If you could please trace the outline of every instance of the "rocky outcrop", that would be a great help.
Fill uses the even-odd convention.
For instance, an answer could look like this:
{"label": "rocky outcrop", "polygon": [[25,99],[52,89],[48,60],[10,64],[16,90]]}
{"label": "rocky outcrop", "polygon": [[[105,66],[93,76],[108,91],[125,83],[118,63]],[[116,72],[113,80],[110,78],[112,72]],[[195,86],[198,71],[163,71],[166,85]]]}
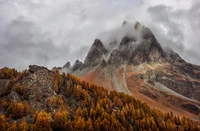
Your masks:
{"label": "rocky outcrop", "polygon": [[1,99],[5,99],[9,102],[20,102],[24,101],[25,102],[31,107],[31,111],[41,110],[44,109],[50,111],[52,111],[59,108],[55,107],[48,107],[48,99],[57,97],[57,94],[54,89],[54,79],[55,74],[54,72],[47,69],[47,68],[35,65],[30,65],[28,70],[24,71],[21,75],[21,77],[16,79],[17,80],[8,80],[4,82],[4,80],[0,78],[0,95]]}
{"label": "rocky outcrop", "polygon": [[117,66],[121,66],[119,65],[123,64],[125,59],[123,59],[123,58],[120,51],[117,49],[115,49],[115,51],[114,49],[110,55],[108,62],[108,64],[111,64]]}
{"label": "rocky outcrop", "polygon": [[103,68],[107,65],[106,61],[103,59],[100,66]]}
{"label": "rocky outcrop", "polygon": [[175,62],[184,63],[185,61],[179,56],[180,55],[175,52],[174,51],[172,48],[167,46],[168,47],[165,47],[163,48],[165,53],[166,53],[167,57],[166,58],[169,63],[173,64]]}
{"label": "rocky outcrop", "polygon": [[76,61],[72,67],[71,66],[70,72],[73,72],[82,67],[83,63],[81,61],[77,60]]}
{"label": "rocky outcrop", "polygon": [[166,56],[165,52],[163,50],[153,34],[151,33],[149,29],[145,29],[147,28],[145,26],[143,30],[149,30],[144,32],[143,40],[139,42],[136,43],[137,39],[133,37],[128,37],[126,36],[124,37],[119,45],[118,49],[113,50],[110,56],[109,61],[110,64],[113,64],[117,66],[122,64],[127,63],[135,65],[138,65],[145,62],[149,63],[152,62],[166,62],[165,58]]}
{"label": "rocky outcrop", "polygon": [[98,39],[96,39],[93,44],[86,57],[83,65],[85,67],[95,66],[101,63],[102,59],[103,59],[103,55],[107,53],[108,52],[106,48],[104,46],[102,42]]}
{"label": "rocky outcrop", "polygon": [[65,68],[70,69],[71,65],[70,62],[68,62],[62,67]]}
{"label": "rocky outcrop", "polygon": [[28,88],[28,98],[27,98],[31,106],[36,109],[45,109],[48,107],[46,106],[47,98],[48,98],[56,96],[56,94],[54,90],[54,84],[50,76],[52,76],[55,74],[47,69],[47,68],[34,65],[33,66],[29,66],[29,69],[27,73],[26,72],[26,77],[23,77],[21,81],[20,79],[20,83],[24,85],[24,86]]}
{"label": "rocky outcrop", "polygon": [[190,112],[198,115],[200,111],[200,109],[196,106],[192,104],[183,104],[182,107],[186,110]]}
{"label": "rocky outcrop", "polygon": [[131,64],[137,65],[146,62],[150,63],[151,62],[165,62],[165,57],[166,55],[161,46],[158,42],[154,35],[153,34],[148,28],[144,27],[142,29],[142,38],[143,38],[141,43],[137,46],[135,50],[132,54],[130,61]]}

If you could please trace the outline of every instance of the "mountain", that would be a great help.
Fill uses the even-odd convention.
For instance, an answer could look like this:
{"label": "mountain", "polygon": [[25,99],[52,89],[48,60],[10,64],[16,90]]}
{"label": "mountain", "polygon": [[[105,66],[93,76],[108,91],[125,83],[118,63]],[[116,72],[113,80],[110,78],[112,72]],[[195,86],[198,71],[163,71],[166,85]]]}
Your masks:
{"label": "mountain", "polygon": [[152,109],[145,103],[142,102],[129,95],[127,95],[114,91],[110,91],[110,92],[102,87],[92,84],[82,80],[77,77],[70,74],[61,74],[57,71],[51,71],[44,67],[33,65],[28,67],[30,69],[19,72],[14,69],[4,68],[0,69],[0,127],[1,131],[53,131],[51,130],[60,131],[100,131],[125,130],[135,131],[139,130],[160,131],[158,130],[167,131],[172,131],[170,130],[178,131],[182,130],[199,131],[198,123],[193,121],[190,119],[185,117],[181,118],[175,115],[171,112],[163,113],[158,110]]}
{"label": "mountain", "polygon": [[196,120],[200,120],[199,116],[200,112],[200,66],[194,65],[186,62],[175,52],[169,47],[162,47],[150,29],[142,25],[138,22],[131,24],[124,21],[123,26],[111,33],[117,35],[111,38],[107,38],[107,41],[98,39],[95,40],[86,57],[83,63],[79,64],[79,67],[75,62],[74,66],[79,68],[72,68],[69,72],[78,76],[87,81],[101,86],[110,91],[114,90],[120,92],[131,95],[135,98],[147,103],[153,108],[155,108],[165,112],[172,111],[177,115],[189,117]]}

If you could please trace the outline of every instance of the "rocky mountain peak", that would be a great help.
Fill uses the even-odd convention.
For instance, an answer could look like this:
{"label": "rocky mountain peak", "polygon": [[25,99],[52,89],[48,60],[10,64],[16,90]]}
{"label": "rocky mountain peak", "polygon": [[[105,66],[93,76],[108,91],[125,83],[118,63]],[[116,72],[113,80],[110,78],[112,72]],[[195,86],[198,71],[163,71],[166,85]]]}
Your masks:
{"label": "rocky mountain peak", "polygon": [[[151,31],[147,28],[143,26],[138,34],[136,35],[129,36],[127,35],[123,37],[117,49],[112,50],[109,60],[109,63],[112,64],[116,65],[120,65],[124,63],[128,63],[136,65],[139,64],[146,62],[163,62],[165,61],[165,57],[166,55],[162,48],[160,44],[155,37]],[[137,22],[134,27],[135,29],[136,27],[139,31],[140,24],[139,26],[139,22]]]}
{"label": "rocky mountain peak", "polygon": [[84,67],[93,66],[95,66],[101,63],[102,58],[103,60],[103,55],[107,53],[108,52],[106,48],[104,46],[102,42],[98,39],[96,39],[93,44],[91,48],[88,53],[84,62]]}
{"label": "rocky mountain peak", "polygon": [[93,42],[92,48],[96,48],[100,50],[105,48],[103,44],[99,39],[95,39],[94,44]]}
{"label": "rocky mountain peak", "polygon": [[69,63],[71,62],[67,62],[63,67],[64,68],[70,69],[71,64]]}
{"label": "rocky mountain peak", "polygon": [[164,51],[160,44],[150,29],[144,26],[138,22],[133,23],[129,23],[125,21],[124,21],[122,26],[118,29],[112,31],[110,35],[109,32],[105,37],[107,38],[105,39],[95,39],[95,40],[88,53],[84,61],[84,63],[76,62],[74,63],[76,63],[72,71],[78,69],[78,68],[82,69],[88,67],[94,67],[101,64],[102,63],[103,67],[106,65],[110,64],[115,66],[119,66],[126,63],[129,64],[138,65],[145,62],[149,63],[154,62],[160,63],[173,61],[173,59],[177,59],[175,60],[179,61],[183,60],[174,52],[173,51],[169,52]]}
{"label": "rocky mountain peak", "polygon": [[132,37],[124,36],[126,37],[123,37],[119,47],[121,48],[123,46],[127,46],[129,43],[134,41],[135,42],[137,41]]}
{"label": "rocky mountain peak", "polygon": [[73,65],[70,70],[73,72],[74,71],[80,68],[83,64],[81,61],[78,60],[77,59]]}
{"label": "rocky mountain peak", "polygon": [[166,53],[163,50],[160,44],[155,37],[152,32],[148,28],[144,27],[143,26],[142,33],[142,39],[141,43],[137,45],[134,52],[132,54],[130,62],[134,64],[139,64],[145,62],[164,62],[165,60]]}

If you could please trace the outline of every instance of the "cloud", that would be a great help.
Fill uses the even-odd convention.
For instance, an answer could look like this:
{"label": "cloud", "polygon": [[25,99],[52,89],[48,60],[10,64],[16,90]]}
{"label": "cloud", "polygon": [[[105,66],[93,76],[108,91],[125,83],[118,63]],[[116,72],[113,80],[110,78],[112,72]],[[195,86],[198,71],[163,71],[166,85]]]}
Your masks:
{"label": "cloud", "polygon": [[4,66],[14,67],[21,70],[28,67],[29,64],[36,64],[46,66],[50,68],[54,66],[63,66],[67,61],[74,62],[77,58],[83,61],[87,53],[98,33],[103,31],[110,30],[121,25],[124,20],[132,22],[134,21],[138,21],[151,29],[161,44],[172,46],[183,58],[192,63],[200,64],[199,43],[200,39],[198,35],[200,32],[200,21],[198,16],[200,16],[200,3],[196,0],[184,0],[186,1],[172,0],[163,1],[157,0],[144,0],[140,1],[136,0],[88,0],[37,0],[8,0],[4,1],[0,1],[0,52],[0,68]]}
{"label": "cloud", "polygon": [[64,52],[69,52],[69,48],[64,46],[60,47],[55,45],[49,37],[48,33],[42,33],[40,29],[33,23],[24,19],[23,17],[19,17],[19,18],[13,21],[8,25],[5,28],[3,39],[1,43],[1,49],[3,49],[0,54],[1,66],[5,66],[14,67],[21,70],[21,69],[26,68],[27,68],[27,65],[31,64],[35,64],[47,66],[48,65],[55,61],[55,59],[63,59],[62,55],[66,53]]}
{"label": "cloud", "polygon": [[124,36],[130,37],[131,38],[135,40],[136,41],[131,43],[134,44],[139,44],[142,38],[142,29],[143,25],[142,25],[138,22],[131,23],[129,22],[124,21],[118,28],[114,28],[114,29],[102,32],[97,35],[97,38],[101,40],[107,50],[111,52],[119,46]]}
{"label": "cloud", "polygon": [[200,60],[200,53],[198,50],[200,47],[200,38],[196,35],[200,33],[200,20],[198,16],[200,15],[200,9],[199,11],[200,6],[200,2],[193,2],[193,3],[190,8],[184,9],[186,8],[178,9],[177,9],[172,6],[173,7],[160,4],[162,5],[149,6],[147,10],[150,15],[153,24],[149,25],[152,27],[150,27],[153,31],[161,44],[170,46],[180,54],[186,61],[191,62],[196,64],[200,64],[199,62]]}

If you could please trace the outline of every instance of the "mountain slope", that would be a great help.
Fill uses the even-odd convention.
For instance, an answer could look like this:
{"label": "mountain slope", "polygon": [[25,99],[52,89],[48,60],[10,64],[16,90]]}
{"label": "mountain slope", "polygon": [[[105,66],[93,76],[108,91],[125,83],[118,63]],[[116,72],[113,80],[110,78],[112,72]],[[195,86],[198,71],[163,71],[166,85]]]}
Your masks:
{"label": "mountain slope", "polygon": [[[81,77],[82,79],[104,87],[109,90],[115,90],[119,92],[123,92],[131,95],[140,100],[148,103],[151,107],[159,109],[163,111],[172,111],[177,114],[190,117],[199,120],[200,108],[200,66],[193,65],[186,62],[176,53],[170,48],[162,48],[160,44],[156,39],[152,32],[146,27],[137,22],[134,24],[123,24],[120,29],[116,30],[115,34],[119,33],[124,35],[112,38],[109,42],[102,43],[100,39],[95,40],[82,66],[81,66],[75,70],[71,70],[71,73]],[[93,46],[98,45],[100,46]]]}
{"label": "mountain slope", "polygon": [[38,130],[42,131],[53,130],[57,131],[74,130],[88,131],[101,130],[164,130],[200,130],[196,122],[184,117],[182,119],[172,113],[163,113],[154,109],[150,109],[148,105],[140,101],[135,99],[131,96],[123,93],[118,93],[114,91],[109,92],[102,87],[97,86],[81,80],[73,75],[61,75],[56,71],[51,71],[46,68],[33,65],[35,66],[29,66],[29,69],[22,72],[18,72],[15,70],[4,68],[0,70],[0,92],[1,90],[0,99],[0,127],[2,131],[9,130],[27,130],[34,131]]}

